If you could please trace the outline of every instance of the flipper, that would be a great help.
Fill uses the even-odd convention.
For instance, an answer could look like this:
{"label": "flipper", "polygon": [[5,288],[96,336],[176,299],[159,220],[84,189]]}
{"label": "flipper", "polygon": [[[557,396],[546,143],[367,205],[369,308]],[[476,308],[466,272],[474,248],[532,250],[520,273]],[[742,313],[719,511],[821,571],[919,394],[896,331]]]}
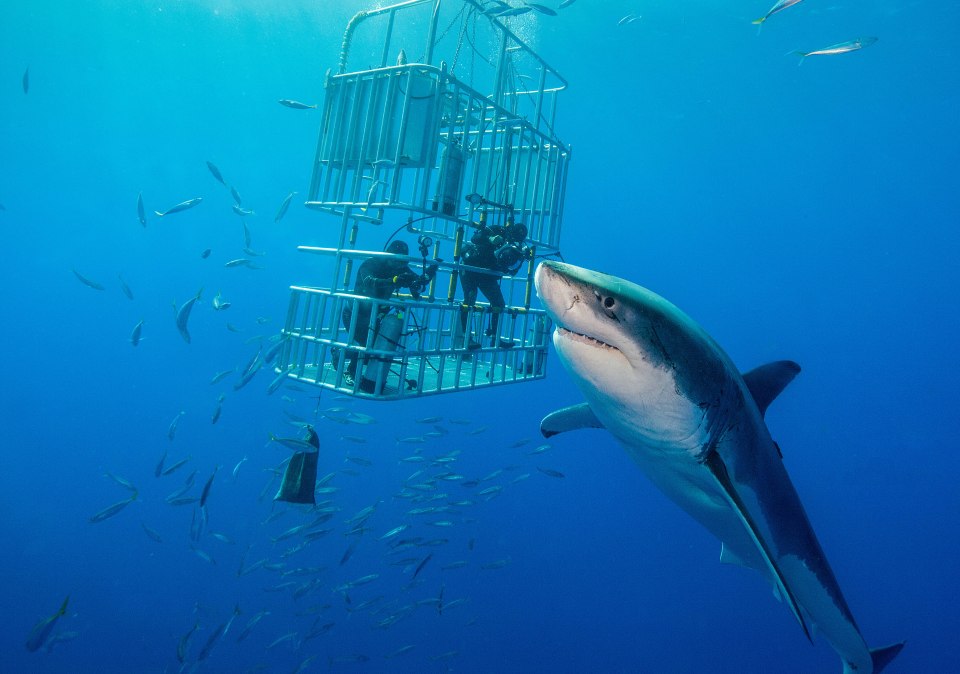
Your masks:
{"label": "flipper", "polygon": [[743,378],[755,401],[762,415],[764,415],[769,405],[795,377],[800,371],[800,366],[792,361],[785,360],[773,362],[763,365],[743,374]]}
{"label": "flipper", "polygon": [[585,428],[603,428],[603,424],[598,420],[588,403],[583,403],[563,408],[547,415],[541,422],[540,430],[543,436],[548,438],[552,436],[563,432]]}
{"label": "flipper", "polygon": [[318,450],[311,452],[295,451],[286,467],[280,488],[273,500],[277,501],[315,505],[315,486],[316,482],[319,452],[319,439],[312,426],[306,426],[308,434],[306,441]]}
{"label": "flipper", "polygon": [[280,488],[274,498],[275,501],[316,505],[314,490],[316,481],[318,458],[319,452],[304,452],[298,451],[293,454],[286,468]]}

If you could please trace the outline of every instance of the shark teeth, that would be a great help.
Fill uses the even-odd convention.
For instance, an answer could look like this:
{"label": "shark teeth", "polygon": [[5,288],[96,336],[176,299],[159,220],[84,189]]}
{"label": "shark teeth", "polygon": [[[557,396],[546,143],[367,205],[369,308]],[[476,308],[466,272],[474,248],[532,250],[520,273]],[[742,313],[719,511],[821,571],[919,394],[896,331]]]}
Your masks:
{"label": "shark teeth", "polygon": [[558,333],[571,339],[574,341],[585,343],[604,348],[618,350],[614,346],[593,337],[573,331],[558,325],[556,329]]}

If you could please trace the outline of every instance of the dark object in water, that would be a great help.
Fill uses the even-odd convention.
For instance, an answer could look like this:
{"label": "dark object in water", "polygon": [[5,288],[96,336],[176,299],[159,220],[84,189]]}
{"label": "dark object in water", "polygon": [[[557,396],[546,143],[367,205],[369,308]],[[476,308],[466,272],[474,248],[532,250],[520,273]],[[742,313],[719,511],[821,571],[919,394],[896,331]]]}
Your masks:
{"label": "dark object in water", "polygon": [[317,450],[315,451],[295,451],[287,465],[284,473],[280,488],[274,498],[275,501],[315,505],[315,490],[319,451],[319,439],[312,427],[307,426],[308,436],[305,440]]}

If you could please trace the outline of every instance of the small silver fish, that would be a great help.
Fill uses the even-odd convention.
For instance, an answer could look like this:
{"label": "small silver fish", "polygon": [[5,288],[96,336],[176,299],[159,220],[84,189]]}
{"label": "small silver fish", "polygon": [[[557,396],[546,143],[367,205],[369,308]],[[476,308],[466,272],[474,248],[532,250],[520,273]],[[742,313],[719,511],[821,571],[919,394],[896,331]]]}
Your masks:
{"label": "small silver fish", "polygon": [[139,494],[135,491],[131,497],[122,501],[118,502],[107,507],[90,517],[89,520],[92,523],[99,523],[116,515],[128,505],[136,500]]}
{"label": "small silver fish", "polygon": [[89,287],[93,289],[102,291],[105,289],[103,285],[84,276],[78,272],[73,268],[73,272],[80,282]]}
{"label": "small silver fish", "polygon": [[225,302],[222,298],[220,291],[218,291],[217,295],[213,298],[212,303],[214,310],[221,311],[230,308],[231,304],[230,302]]}
{"label": "small silver fish", "polygon": [[189,199],[170,208],[163,212],[155,211],[155,212],[158,217],[162,217],[171,214],[184,211],[194,207],[202,201],[202,197],[197,197],[195,198]]}
{"label": "small silver fish", "polygon": [[185,342],[189,344],[191,340],[187,325],[193,305],[201,298],[202,287],[195,296],[183,304],[178,311],[176,317],[176,324],[177,328]]}
{"label": "small silver fish", "polygon": [[140,343],[141,338],[142,328],[144,321],[142,320],[136,324],[131,333],[129,340],[132,346],[135,347]]}
{"label": "small silver fish", "polygon": [[875,37],[862,37],[853,40],[833,45],[820,49],[807,52],[797,51],[793,52],[801,57],[800,65],[805,58],[814,55],[833,55],[847,53],[858,50],[871,45],[879,40]]}
{"label": "small silver fish", "polygon": [[221,416],[222,408],[222,403],[225,396],[221,395],[219,399],[216,407],[212,415],[211,420],[211,424],[216,424]]}
{"label": "small silver fish", "polygon": [[290,192],[284,199],[281,204],[275,216],[274,221],[277,224],[286,214],[293,197],[298,193],[296,192]]}
{"label": "small silver fish", "polygon": [[165,450],[159,461],[156,466],[154,471],[155,477],[159,478],[163,471],[164,463],[166,459],[167,455],[167,451]]}
{"label": "small silver fish", "polygon": [[524,0],[524,4],[533,9],[545,15],[550,16],[557,16],[557,12],[551,8],[545,6],[541,4],[527,2]]}
{"label": "small silver fish", "polygon": [[495,14],[496,18],[507,18],[522,15],[532,10],[532,7],[528,6],[524,7],[511,7]]}
{"label": "small silver fish", "polygon": [[141,522],[141,526],[148,537],[152,540],[157,543],[162,543],[163,541],[161,536],[159,532],[145,524],[146,523]]}
{"label": "small silver fish", "polygon": [[226,186],[226,184],[220,171],[216,165],[209,161],[206,161],[206,164],[210,172],[217,181]]}
{"label": "small silver fish", "polygon": [[[234,610],[233,614],[227,622],[219,626],[211,635],[200,652],[197,657],[198,662],[206,659],[223,636],[226,635],[235,618],[241,613],[239,606],[238,604]],[[194,550],[199,554],[203,551]],[[203,553],[208,558],[210,556]]]}
{"label": "small silver fish", "polygon": [[[171,474],[187,463],[191,459],[190,455],[186,458],[181,460],[162,470],[162,475],[166,476]],[[193,474],[187,481],[186,489],[184,489],[184,493],[193,485]]]}
{"label": "small silver fish", "polygon": [[177,650],[177,658],[180,663],[185,663],[190,641],[193,635],[199,627],[199,622],[196,622],[192,628],[179,639]]}
{"label": "small silver fish", "polygon": [[283,368],[276,376],[267,387],[266,391],[268,395],[272,395],[288,378],[289,370]]}
{"label": "small silver fish", "polygon": [[803,0],[778,0],[767,12],[764,16],[752,21],[752,24],[756,25],[760,25],[763,23],[773,15],[790,7],[800,3]]}
{"label": "small silver fish", "polygon": [[214,375],[210,381],[210,384],[213,385],[221,381],[235,371],[232,369],[219,372]]}
{"label": "small silver fish", "polygon": [[209,496],[210,491],[215,477],[220,467],[219,464],[213,472],[210,477],[205,484],[201,493],[200,502],[200,507],[203,508]]}
{"label": "small silver fish", "polygon": [[255,366],[243,374],[238,382],[234,384],[234,390],[237,391],[241,389],[249,383],[252,379],[260,370],[263,362],[258,360]]}
{"label": "small silver fish", "polygon": [[255,211],[248,209],[243,209],[240,205],[234,204],[231,209],[237,214],[241,216],[245,216],[254,215]]}
{"label": "small silver fish", "polygon": [[243,463],[247,461],[249,457],[245,456],[234,466],[232,473],[234,479],[237,480],[239,470]]}
{"label": "small silver fish", "polygon": [[133,300],[134,298],[132,291],[129,286],[125,281],[122,276],[122,274],[118,273],[118,277],[123,294],[130,300]]}
{"label": "small silver fish", "polygon": [[311,105],[302,103],[294,100],[288,99],[281,99],[277,102],[289,108],[300,110],[312,109],[316,109],[318,105]]}
{"label": "small silver fish", "polygon": [[142,192],[138,194],[137,207],[138,215],[138,219],[142,226],[145,227],[147,223],[145,214],[145,210],[142,196]]}
{"label": "small silver fish", "polygon": [[[175,436],[180,419],[185,415],[185,411],[180,411],[174,418],[171,422],[168,428],[168,436],[169,440],[173,441]],[[168,474],[165,471],[164,474]]]}
{"label": "small silver fish", "polygon": [[65,615],[69,599],[69,594],[64,600],[59,610],[49,617],[42,620],[37,623],[32,630],[26,642],[26,647],[28,651],[33,652],[37,651],[48,642],[59,619]]}
{"label": "small silver fish", "polygon": [[132,492],[137,493],[138,489],[127,479],[107,471],[103,476],[108,477],[121,486],[127,489]]}

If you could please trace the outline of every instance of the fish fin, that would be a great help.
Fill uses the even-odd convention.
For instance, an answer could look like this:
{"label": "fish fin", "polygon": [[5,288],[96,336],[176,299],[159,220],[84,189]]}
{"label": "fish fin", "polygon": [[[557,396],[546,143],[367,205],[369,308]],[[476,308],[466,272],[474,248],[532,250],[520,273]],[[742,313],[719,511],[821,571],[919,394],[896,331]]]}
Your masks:
{"label": "fish fin", "polygon": [[[888,646],[869,650],[873,665],[873,673],[878,674],[897,656],[904,646],[906,642],[902,642]],[[844,674],[851,674],[854,670],[845,663],[844,666]]]}
{"label": "fish fin", "polygon": [[71,595],[67,595],[62,604],[59,610],[56,614],[57,617],[65,615],[69,601]]}
{"label": "fish fin", "polygon": [[540,429],[543,436],[548,438],[552,436],[563,432],[585,428],[603,428],[603,424],[598,420],[588,403],[584,402],[577,405],[566,407],[548,414],[541,422]]}
{"label": "fish fin", "polygon": [[706,458],[704,465],[713,475],[728,498],[734,512],[738,515],[748,534],[755,544],[765,563],[771,579],[774,585],[774,593],[785,601],[791,610],[808,640],[812,641],[811,634],[803,615],[800,606],[787,585],[781,570],[763,538],[760,531],[733,485],[725,464],[719,454],[713,452]]}
{"label": "fish fin", "polygon": [[729,548],[726,544],[722,543],[721,548],[720,563],[748,568],[752,566],[745,561],[736,553]]}
{"label": "fish fin", "polygon": [[760,411],[761,415],[765,415],[766,409],[795,377],[800,371],[800,366],[792,361],[784,360],[769,363],[750,370],[742,375],[744,380]]}

